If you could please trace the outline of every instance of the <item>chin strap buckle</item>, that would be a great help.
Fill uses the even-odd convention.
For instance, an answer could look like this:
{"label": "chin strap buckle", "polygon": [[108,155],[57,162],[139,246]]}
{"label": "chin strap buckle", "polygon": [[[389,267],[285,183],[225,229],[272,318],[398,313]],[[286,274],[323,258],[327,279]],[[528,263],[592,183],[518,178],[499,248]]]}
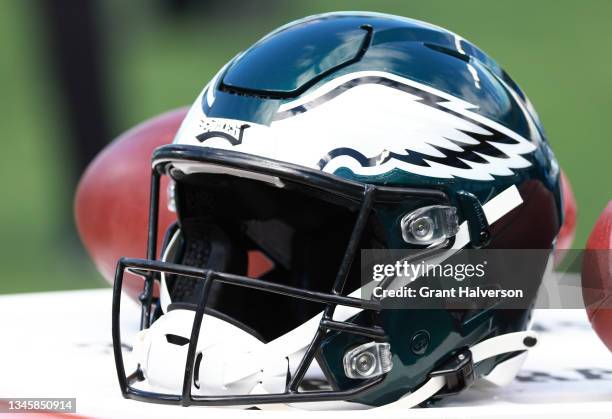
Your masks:
{"label": "chin strap buckle", "polygon": [[445,383],[444,387],[436,394],[436,397],[457,394],[471,385],[475,381],[474,365],[472,355],[469,349],[464,349],[451,357],[437,369],[429,374],[429,378],[440,376],[444,377]]}

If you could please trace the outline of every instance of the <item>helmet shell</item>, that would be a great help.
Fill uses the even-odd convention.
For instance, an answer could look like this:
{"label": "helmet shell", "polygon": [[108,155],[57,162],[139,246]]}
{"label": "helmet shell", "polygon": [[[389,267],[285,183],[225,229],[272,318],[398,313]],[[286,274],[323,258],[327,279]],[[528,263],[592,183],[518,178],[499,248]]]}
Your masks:
{"label": "helmet shell", "polygon": [[[349,180],[375,185],[439,189],[447,193],[454,205],[460,192],[473,194],[482,205],[509,188],[516,188],[523,202],[491,226],[490,248],[552,248],[562,220],[559,167],[547,141],[542,125],[526,95],[498,64],[470,42],[445,29],[416,20],[382,14],[350,12],[312,16],[278,28],[224,66],[199,95],[176,136],[175,143],[230,150],[318,169]],[[375,390],[356,396],[352,401],[373,405],[391,402],[421,384],[434,366],[453,350],[473,345],[487,337],[526,329],[529,310],[485,310],[466,321],[445,310],[385,310],[379,320],[390,336],[394,368]],[[356,384],[342,375],[342,354],[359,343],[340,333],[332,334],[323,343],[317,359],[341,391]],[[411,338],[428,334],[428,349],[414,353],[410,346]],[[402,214],[390,214],[384,225],[397,230]],[[500,358],[479,367],[483,373],[491,369]],[[389,240],[389,247],[408,247],[404,242]],[[357,316],[353,322],[367,324],[367,316]]]}

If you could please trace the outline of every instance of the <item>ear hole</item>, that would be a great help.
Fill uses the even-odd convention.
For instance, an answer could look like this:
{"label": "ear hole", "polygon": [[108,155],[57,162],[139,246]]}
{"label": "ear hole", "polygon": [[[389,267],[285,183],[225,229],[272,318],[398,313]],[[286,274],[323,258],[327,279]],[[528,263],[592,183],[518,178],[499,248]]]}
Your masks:
{"label": "ear hole", "polygon": [[182,336],[171,334],[166,334],[166,339],[168,343],[180,346],[183,346],[189,343],[189,339],[186,338]]}

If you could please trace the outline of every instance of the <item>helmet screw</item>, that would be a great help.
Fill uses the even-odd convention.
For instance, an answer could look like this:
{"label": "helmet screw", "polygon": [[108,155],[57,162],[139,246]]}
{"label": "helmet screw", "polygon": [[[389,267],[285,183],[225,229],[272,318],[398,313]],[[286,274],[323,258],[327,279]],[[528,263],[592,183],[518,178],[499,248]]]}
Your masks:
{"label": "helmet screw", "polygon": [[430,337],[429,333],[425,330],[417,331],[413,336],[411,340],[411,351],[416,355],[421,355],[425,354],[430,343]]}
{"label": "helmet screw", "polygon": [[357,356],[354,362],[354,368],[356,372],[360,375],[365,376],[369,376],[373,370],[376,366],[376,359],[372,353],[368,352],[364,352]]}
{"label": "helmet screw", "polygon": [[185,173],[179,169],[173,168],[170,170],[170,176],[175,179],[177,179],[177,180],[182,178],[185,177]]}

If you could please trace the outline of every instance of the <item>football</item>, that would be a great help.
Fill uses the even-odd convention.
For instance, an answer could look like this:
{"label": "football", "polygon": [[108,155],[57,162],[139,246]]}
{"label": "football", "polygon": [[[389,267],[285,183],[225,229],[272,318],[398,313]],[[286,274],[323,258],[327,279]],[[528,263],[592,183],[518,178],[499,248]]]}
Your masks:
{"label": "football", "polygon": [[[74,211],[77,228],[82,241],[98,270],[109,283],[113,283],[115,267],[118,260],[121,256],[144,258],[146,254],[149,192],[152,153],[158,147],[172,142],[176,132],[187,112],[187,108],[180,108],[160,115],[143,122],[120,136],[107,146],[90,164],[80,180],[75,197]],[[167,227],[176,220],[176,215],[167,208],[167,178],[162,176],[159,216],[158,250]],[[142,291],[142,282],[134,276],[126,276],[126,289],[133,298]]]}
{"label": "football", "polygon": [[561,189],[563,201],[564,217],[563,223],[557,237],[554,256],[554,264],[556,267],[560,265],[567,255],[568,251],[571,247],[575,236],[577,223],[577,205],[571,184],[565,173],[561,171],[560,179],[561,181]]}
{"label": "football", "polygon": [[589,319],[594,329],[605,344],[612,352],[612,259],[610,249],[612,249],[612,201],[610,201],[596,223],[588,240],[584,255],[582,267],[582,280],[583,296]]}

